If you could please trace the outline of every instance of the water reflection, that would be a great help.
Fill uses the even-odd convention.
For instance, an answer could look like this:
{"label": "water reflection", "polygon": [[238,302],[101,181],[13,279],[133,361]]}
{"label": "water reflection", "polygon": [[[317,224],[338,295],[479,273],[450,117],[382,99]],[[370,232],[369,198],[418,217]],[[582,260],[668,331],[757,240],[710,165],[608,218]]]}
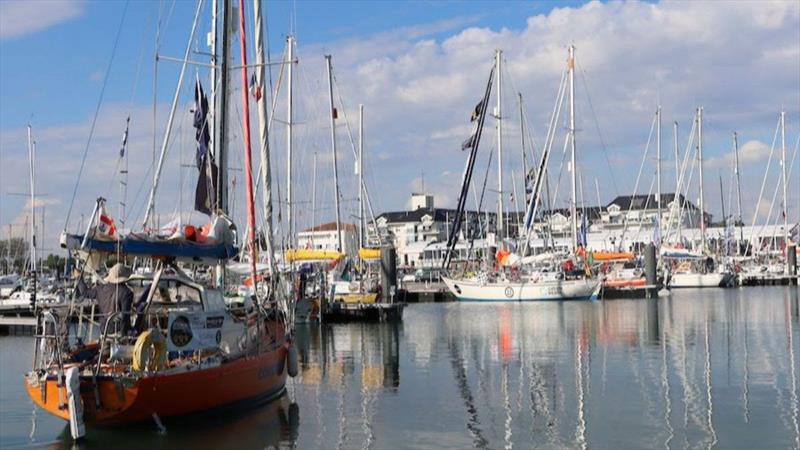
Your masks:
{"label": "water reflection", "polygon": [[[686,290],[652,300],[623,300],[599,302],[480,304],[418,304],[407,308],[403,324],[352,324],[309,326],[296,331],[301,374],[289,383],[287,399],[247,411],[169,424],[165,437],[154,432],[151,424],[128,430],[91,430],[87,445],[133,447],[253,448],[260,447],[337,448],[689,448],[800,448],[800,359],[800,312],[797,288],[769,287],[734,290]],[[31,408],[28,402],[3,419],[24,430],[10,442],[26,442]],[[61,421],[56,429],[39,414],[36,436],[55,436],[65,428]],[[16,395],[0,385],[4,408]]]}
{"label": "water reflection", "polygon": [[166,432],[162,434],[155,431],[155,426],[149,422],[132,426],[109,428],[90,428],[85,440],[73,444],[68,425],[63,428],[52,448],[64,449],[103,448],[128,449],[189,448],[266,448],[293,447],[298,437],[299,417],[299,407],[285,395],[268,403],[218,410],[211,414],[203,414],[165,421]]}

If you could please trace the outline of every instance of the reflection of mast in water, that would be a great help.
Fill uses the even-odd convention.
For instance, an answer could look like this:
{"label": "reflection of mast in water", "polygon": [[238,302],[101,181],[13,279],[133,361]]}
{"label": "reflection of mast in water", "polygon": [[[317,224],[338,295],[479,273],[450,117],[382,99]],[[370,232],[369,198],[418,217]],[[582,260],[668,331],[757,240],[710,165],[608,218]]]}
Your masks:
{"label": "reflection of mast in water", "polygon": [[[746,311],[740,311],[742,326],[744,328],[743,357],[743,364],[744,368],[743,379],[743,403],[745,423],[749,423],[749,366],[748,343],[748,321],[745,319],[746,315]],[[746,303],[743,298],[739,297],[739,307],[743,310]]]}
{"label": "reflection of mast in water", "polygon": [[794,447],[800,449],[800,427],[798,424],[798,388],[796,375],[793,333],[791,315],[791,310],[797,301],[797,290],[789,286],[789,292],[786,301],[788,310],[786,316],[786,325],[788,337],[789,356],[790,366],[791,388],[790,394],[791,404],[791,414],[795,435]]}
{"label": "reflection of mast in water", "polygon": [[711,376],[710,353],[710,340],[708,322],[708,311],[705,311],[704,321],[705,333],[705,376],[706,384],[707,406],[707,425],[713,441],[707,446],[710,450],[717,442],[717,438],[713,423],[713,407],[711,391]]}
{"label": "reflection of mast in water", "polygon": [[661,332],[662,334],[660,339],[662,355],[662,362],[661,381],[664,392],[665,411],[664,415],[665,423],[667,429],[668,435],[665,441],[664,445],[666,449],[670,449],[670,443],[674,436],[674,430],[671,424],[671,404],[669,380],[669,372],[667,354],[667,332],[665,327],[661,327]]}
{"label": "reflection of mast in water", "polygon": [[584,390],[583,357],[583,341],[585,332],[585,328],[581,328],[578,332],[575,340],[576,346],[576,383],[578,410],[578,420],[576,430],[576,440],[581,449],[587,449],[585,412],[584,409]]}
{"label": "reflection of mast in water", "polygon": [[459,350],[451,338],[448,348],[449,348],[451,357],[451,364],[460,394],[465,404],[467,412],[467,428],[472,436],[473,440],[473,445],[478,448],[488,448],[488,442],[483,436],[480,426],[477,410],[475,406],[474,398],[469,387],[466,371],[464,367],[464,361],[460,354]]}
{"label": "reflection of mast in water", "polygon": [[508,308],[505,307],[500,310],[499,322],[500,330],[499,342],[501,361],[501,373],[502,377],[501,384],[501,388],[503,396],[503,404],[506,415],[504,423],[505,431],[504,436],[505,448],[509,450],[513,447],[512,438],[512,431],[511,427],[512,419],[510,400],[508,389],[509,367],[509,362],[512,358],[512,350],[513,346],[512,339],[512,332]]}
{"label": "reflection of mast in water", "polygon": [[[374,373],[367,347],[364,341],[363,325],[362,327],[360,337],[362,355],[361,356],[362,363],[361,367],[362,377],[361,390],[362,400],[361,404],[362,426],[365,436],[365,440],[362,449],[369,449],[374,439],[374,435],[371,422],[372,415],[375,413],[371,411],[374,401],[374,396],[371,392],[376,385],[375,380],[377,378]],[[377,368],[382,370],[382,366]]]}

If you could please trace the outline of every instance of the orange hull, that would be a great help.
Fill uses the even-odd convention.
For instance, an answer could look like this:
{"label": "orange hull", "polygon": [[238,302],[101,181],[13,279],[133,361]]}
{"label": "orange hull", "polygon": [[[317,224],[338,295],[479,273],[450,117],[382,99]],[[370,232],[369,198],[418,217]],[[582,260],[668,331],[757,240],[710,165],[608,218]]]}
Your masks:
{"label": "orange hull", "polygon": [[[287,346],[276,344],[274,348],[257,355],[245,357],[211,368],[171,374],[157,374],[137,379],[133,378],[102,376],[97,377],[97,389],[100,399],[100,407],[97,406],[94,383],[91,376],[81,376],[80,380],[85,422],[90,425],[106,425],[128,423],[150,419],[155,412],[160,417],[168,417],[203,411],[250,399],[275,397],[284,391],[287,372],[286,365]],[[66,398],[66,387],[58,388],[56,377],[48,377],[46,382],[33,384],[26,378],[25,382],[29,396],[38,406],[63,419],[69,420],[68,409],[62,405]]]}
{"label": "orange hull", "polygon": [[623,279],[607,280],[603,282],[603,288],[614,288],[637,287],[646,286],[646,280],[643,276],[639,278],[627,279]]}

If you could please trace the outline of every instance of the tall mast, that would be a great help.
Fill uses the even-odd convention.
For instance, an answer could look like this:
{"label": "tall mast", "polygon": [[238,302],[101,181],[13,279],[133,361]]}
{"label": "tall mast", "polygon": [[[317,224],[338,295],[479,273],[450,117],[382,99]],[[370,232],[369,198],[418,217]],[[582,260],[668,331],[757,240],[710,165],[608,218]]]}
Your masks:
{"label": "tall mast", "polygon": [[[264,215],[264,230],[266,245],[267,261],[272,275],[276,273],[274,261],[274,238],[272,224],[273,209],[271,187],[271,164],[268,134],[267,111],[267,98],[262,91],[262,96],[256,101],[259,121],[259,132],[261,153],[261,178]],[[255,71],[257,85],[263,90],[266,70],[264,52],[263,16],[260,0],[253,0],[254,7],[256,52],[256,59],[257,67]]]}
{"label": "tall mast", "polygon": [[[316,225],[316,193],[317,171],[317,152],[315,151],[313,155],[312,183],[311,215],[311,229],[313,230]],[[312,247],[314,243],[313,238],[315,233],[311,233]]]}
{"label": "tall mast", "polygon": [[[787,182],[786,173],[787,167],[785,137],[785,111],[781,111],[780,119],[781,123],[781,149],[782,153],[781,157],[782,177],[783,205],[782,209],[784,224],[784,246],[788,245],[789,236],[787,202],[788,201],[787,194]],[[788,269],[788,256],[787,258],[787,271]]]}
{"label": "tall mast", "polygon": [[[680,233],[682,218],[680,213],[681,209],[681,202],[679,201],[680,189],[679,183],[680,175],[680,169],[678,135],[678,122],[674,120],[673,125],[674,153],[675,163],[675,180],[676,186],[673,195],[673,207],[677,207],[679,212],[677,219],[677,224],[678,234],[680,237]],[[667,224],[669,228],[673,225]],[[670,218],[672,217],[672,213],[670,213]]]}
{"label": "tall mast", "polygon": [[[736,177],[737,193],[737,211],[738,221],[742,223],[742,214],[741,191],[740,177],[739,162],[738,137],[736,132],[733,133],[734,153],[734,159],[735,165],[734,172]],[[741,243],[743,240],[743,227],[739,225],[740,237],[737,243],[737,255],[741,255]]]}
{"label": "tall mast", "polygon": [[337,153],[335,125],[336,115],[336,111],[334,106],[333,87],[333,81],[331,55],[325,55],[327,65],[327,69],[329,93],[329,110],[331,125],[332,165],[333,163],[334,187],[335,207],[337,240],[338,250],[343,252],[344,248],[342,242],[340,211],[339,191],[338,180]]}
{"label": "tall mast", "polygon": [[292,193],[293,173],[292,166],[293,168],[293,81],[294,39],[291,35],[287,37],[287,52],[289,63],[287,70],[287,169],[287,200],[288,236],[289,248],[293,247],[294,240],[293,199]]}
{"label": "tall mast", "polygon": [[569,60],[568,64],[569,74],[569,94],[570,114],[569,123],[571,139],[571,184],[572,196],[570,204],[570,210],[572,221],[572,240],[573,252],[577,247],[577,240],[578,230],[576,201],[577,195],[576,155],[575,122],[575,109],[574,102],[575,98],[574,81],[574,45],[570,45],[569,50]]}
{"label": "tall mast", "polygon": [[702,245],[702,250],[705,251],[706,247],[706,226],[705,222],[704,181],[702,132],[703,108],[701,107],[697,109],[698,135],[698,146],[699,172],[700,194],[699,204],[700,212],[701,235]]}
{"label": "tall mast", "polygon": [[244,0],[239,0],[239,15],[240,25],[239,29],[240,39],[240,46],[242,93],[243,121],[245,177],[247,215],[248,227],[248,242],[250,249],[250,257],[251,273],[253,280],[253,289],[257,293],[257,272],[256,268],[257,258],[257,252],[255,234],[255,211],[253,185],[251,145],[250,130],[249,97],[247,63],[246,30],[246,12],[244,6]]}
{"label": "tall mast", "polygon": [[518,92],[519,115],[520,119],[521,152],[521,157],[523,174],[522,178],[523,184],[523,194],[524,200],[523,204],[527,205],[528,196],[527,195],[527,175],[528,177],[527,160],[525,150],[525,128],[522,98],[521,92]]}
{"label": "tall mast", "polygon": [[500,239],[503,240],[504,222],[504,210],[503,205],[504,201],[503,186],[503,158],[502,135],[502,50],[497,48],[495,57],[497,69],[496,86],[497,102],[496,106],[497,134],[498,164],[498,181],[497,179],[498,203],[497,234]]}
{"label": "tall mast", "polygon": [[365,247],[364,230],[364,204],[363,173],[363,151],[364,139],[363,104],[359,104],[359,141],[358,156],[357,169],[359,192],[358,191],[359,211],[359,247]]}
{"label": "tall mast", "polygon": [[230,62],[230,44],[231,16],[231,0],[222,0],[222,34],[221,57],[219,64],[219,91],[216,96],[215,101],[217,107],[215,117],[217,121],[215,132],[215,141],[218,176],[216,181],[217,197],[217,208],[228,214],[228,195],[227,190],[228,168],[227,116],[228,102],[228,70]]}
{"label": "tall mast", "polygon": [[30,264],[30,274],[32,281],[32,291],[30,301],[31,308],[36,308],[37,280],[37,263],[36,240],[35,213],[35,200],[36,196],[35,189],[35,143],[32,138],[32,129],[30,123],[27,130],[28,134],[29,160],[30,166],[30,201],[31,205],[30,209],[31,219]]}
{"label": "tall mast", "polygon": [[661,135],[661,106],[659,105],[656,112],[657,118],[657,193],[656,197],[658,218],[657,223],[660,230],[662,227],[662,199],[661,176],[661,142],[662,144]]}

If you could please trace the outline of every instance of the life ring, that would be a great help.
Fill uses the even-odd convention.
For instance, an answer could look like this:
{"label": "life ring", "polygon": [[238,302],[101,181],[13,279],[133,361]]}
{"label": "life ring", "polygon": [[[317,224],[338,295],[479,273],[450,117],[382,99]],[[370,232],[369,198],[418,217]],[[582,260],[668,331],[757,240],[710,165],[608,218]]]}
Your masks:
{"label": "life ring", "polygon": [[166,366],[166,353],[167,349],[166,341],[161,332],[157,329],[149,329],[141,334],[136,341],[133,352],[133,370],[139,372],[143,371],[154,372],[161,370]]}

